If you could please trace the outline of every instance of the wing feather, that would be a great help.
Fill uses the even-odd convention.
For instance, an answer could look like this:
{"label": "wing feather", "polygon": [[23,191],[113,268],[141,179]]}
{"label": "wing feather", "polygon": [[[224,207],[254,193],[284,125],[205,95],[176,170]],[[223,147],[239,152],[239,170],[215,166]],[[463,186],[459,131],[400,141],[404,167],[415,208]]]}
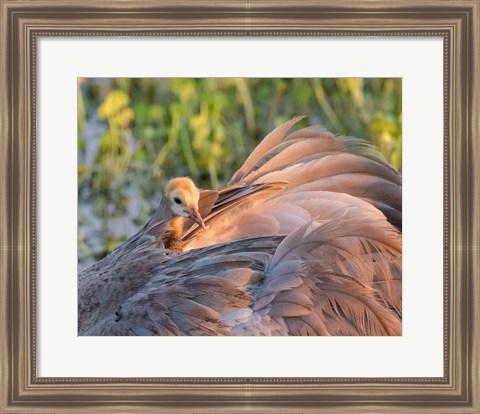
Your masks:
{"label": "wing feather", "polygon": [[271,133],[266,136],[261,142],[253,151],[239,170],[235,173],[230,182],[233,184],[239,181],[243,175],[261,156],[280,143],[289,129],[293,127],[293,125],[305,117],[303,116],[299,116],[293,118],[290,120],[274,129]]}

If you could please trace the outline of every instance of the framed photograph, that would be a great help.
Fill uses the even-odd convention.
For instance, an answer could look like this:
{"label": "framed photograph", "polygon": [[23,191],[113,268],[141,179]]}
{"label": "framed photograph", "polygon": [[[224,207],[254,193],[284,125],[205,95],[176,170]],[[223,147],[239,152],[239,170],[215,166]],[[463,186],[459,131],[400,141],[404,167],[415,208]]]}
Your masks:
{"label": "framed photograph", "polygon": [[[1,412],[8,412],[363,412],[479,412],[479,305],[477,220],[479,105],[479,1],[382,2],[227,2],[136,2],[2,1],[1,88],[1,266]],[[321,267],[322,278],[311,281]]]}

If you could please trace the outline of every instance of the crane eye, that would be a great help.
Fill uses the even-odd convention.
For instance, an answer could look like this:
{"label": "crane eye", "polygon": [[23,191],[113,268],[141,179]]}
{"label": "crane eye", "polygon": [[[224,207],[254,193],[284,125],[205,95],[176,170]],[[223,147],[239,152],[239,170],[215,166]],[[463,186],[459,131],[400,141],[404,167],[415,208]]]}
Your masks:
{"label": "crane eye", "polygon": [[181,204],[181,200],[177,197],[176,198],[175,196],[174,201],[176,204]]}

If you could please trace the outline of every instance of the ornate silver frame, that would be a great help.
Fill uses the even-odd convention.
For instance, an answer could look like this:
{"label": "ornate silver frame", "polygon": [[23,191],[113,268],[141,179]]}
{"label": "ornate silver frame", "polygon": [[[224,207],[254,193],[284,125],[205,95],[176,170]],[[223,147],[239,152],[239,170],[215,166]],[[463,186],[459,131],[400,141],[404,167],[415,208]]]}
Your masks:
{"label": "ornate silver frame", "polygon": [[[480,198],[479,167],[480,92],[480,4],[478,0],[425,0],[421,2],[376,0],[331,2],[320,0],[270,2],[266,1],[234,1],[219,3],[212,0],[167,2],[163,0],[121,1],[107,0],[78,2],[67,0],[0,0],[1,29],[0,207],[0,275],[1,413],[30,412],[212,412],[216,407],[223,412],[357,412],[480,413],[479,360],[480,296],[478,203]],[[444,378],[182,378],[46,378],[36,376],[36,196],[36,63],[38,38],[53,36],[114,36],[158,36],[441,36],[444,40],[444,158],[444,236]]]}

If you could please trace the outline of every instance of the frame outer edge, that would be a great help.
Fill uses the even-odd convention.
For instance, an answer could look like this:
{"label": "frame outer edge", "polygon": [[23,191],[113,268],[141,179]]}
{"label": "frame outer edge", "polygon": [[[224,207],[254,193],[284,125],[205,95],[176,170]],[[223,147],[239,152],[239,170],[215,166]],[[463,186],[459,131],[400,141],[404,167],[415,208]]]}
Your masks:
{"label": "frame outer edge", "polygon": [[[22,281],[16,287],[9,284],[8,271],[16,270],[7,266],[16,264],[20,275],[27,277],[31,263],[28,243],[32,242],[33,231],[28,220],[22,223],[20,219],[31,216],[31,185],[29,173],[31,140],[30,130],[33,126],[29,124],[30,97],[27,92],[30,83],[27,58],[28,47],[26,31],[13,33],[8,4],[4,0],[0,0],[2,22],[0,52],[1,56],[0,77],[0,97],[5,104],[1,110],[0,125],[0,189],[5,188],[6,194],[0,193],[0,249],[1,292],[0,343],[3,355],[1,357],[1,377],[4,386],[1,392],[0,413],[11,403],[12,391],[25,391],[31,379],[30,364],[29,333],[26,327],[20,328],[12,326],[8,318],[12,298],[7,296],[9,292],[18,292],[15,309],[23,308],[24,313],[15,319],[28,322],[30,316],[28,307],[30,299],[25,293],[26,287]],[[467,242],[458,247],[463,251],[454,254],[461,264],[460,269],[469,273],[462,276],[463,286],[470,286],[470,292],[459,290],[463,295],[457,295],[455,300],[466,299],[467,305],[461,313],[468,317],[468,322],[457,321],[450,326],[458,335],[460,326],[472,335],[460,338],[456,351],[458,359],[453,355],[453,361],[465,361],[466,366],[453,366],[452,378],[456,377],[455,372],[460,369],[457,385],[468,395],[462,395],[466,399],[437,412],[478,412],[479,368],[479,336],[480,308],[478,304],[480,297],[480,283],[478,277],[473,277],[472,271],[479,269],[480,259],[480,247],[478,243],[480,232],[478,215],[473,208],[479,205],[479,163],[474,161],[480,159],[479,126],[480,94],[473,92],[480,89],[479,46],[479,26],[480,20],[479,3],[468,1],[455,4],[471,5],[470,18],[463,22],[468,28],[465,39],[458,39],[461,51],[451,52],[453,62],[458,62],[457,73],[463,68],[461,75],[466,75],[463,81],[458,82],[459,74],[451,74],[453,94],[459,98],[457,103],[464,113],[458,113],[452,118],[460,121],[460,128],[454,124],[450,126],[451,131],[457,131],[452,135],[462,141],[458,152],[467,157],[468,165],[462,173],[462,157],[458,158],[458,163],[455,174],[456,186],[460,184],[460,179],[469,177],[466,195],[459,196],[466,204],[457,206],[460,214],[463,218],[462,223],[471,225],[463,227],[457,241]],[[226,384],[218,387],[219,395],[229,391],[233,398],[230,407],[225,399],[221,408],[228,408],[228,412],[247,412],[253,407],[267,409],[265,398],[261,402],[255,398],[255,385],[247,383],[230,387]],[[55,408],[56,412],[71,412],[88,408],[81,406],[74,407],[65,400],[65,395],[56,400],[51,392],[55,391],[54,384],[39,384],[36,393],[42,388],[51,396],[43,401],[30,392],[30,401],[24,400],[23,409],[37,412]],[[134,407],[126,402],[110,401],[110,406],[93,404],[89,408],[100,409],[105,412],[114,412],[119,409],[131,411]],[[17,56],[24,68],[24,77],[17,75],[13,67],[12,47],[15,38],[11,36],[16,36],[21,49]],[[352,411],[362,412],[372,409],[390,413],[394,407],[383,403],[364,402],[363,408],[352,407]],[[16,345],[27,345],[23,350],[18,348],[19,353],[14,352],[17,364],[13,364],[9,357]],[[135,412],[148,412],[153,407],[136,405]],[[191,409],[171,406],[172,410],[167,412],[191,412]],[[12,333],[15,328],[18,340],[15,344],[5,334]],[[211,412],[214,407],[205,401],[204,409],[196,412]],[[435,406],[435,413],[439,407],[432,405],[416,412],[432,412]],[[18,405],[14,403],[7,412],[22,410],[22,404]],[[264,385],[256,389],[271,388],[270,394],[275,395],[275,385]],[[28,4],[35,6],[37,2],[19,2],[28,10]],[[460,62],[453,58],[460,53],[465,59]],[[72,387],[75,383],[60,386],[75,391]],[[444,401],[453,404],[457,401],[453,397]],[[171,398],[174,394],[167,391],[170,387],[165,387],[166,394]],[[294,386],[287,385],[283,387],[293,392]],[[14,92],[12,84],[17,84],[20,88]],[[15,137],[15,142],[23,140],[17,148],[14,144]],[[8,117],[9,110],[13,111],[13,116]],[[185,388],[185,384],[179,384],[178,388]],[[47,0],[41,4],[53,4]],[[52,401],[61,405],[49,405]],[[11,79],[18,80],[9,85]],[[10,57],[12,66],[7,65]],[[21,372],[13,372],[16,367]],[[466,350],[468,355],[461,356]],[[453,2],[446,2],[451,7]],[[15,173],[20,172],[20,179]],[[18,211],[13,211],[16,204]],[[410,404],[416,405],[413,399]],[[27,173],[21,178],[22,172]],[[20,25],[17,20],[17,30]],[[337,409],[330,407],[336,413]],[[306,411],[310,412],[306,405]]]}
{"label": "frame outer edge", "polygon": [[[11,370],[9,364],[9,355],[11,355],[11,349],[9,345],[9,330],[8,293],[9,289],[7,280],[9,256],[8,245],[8,202],[10,198],[10,191],[8,177],[9,123],[8,115],[9,99],[9,91],[7,79],[7,52],[8,12],[5,4],[0,2],[0,76],[0,100],[3,104],[0,108],[0,379],[4,385],[11,375]],[[0,412],[5,409],[10,399],[9,396],[10,387],[7,385],[0,388]]]}
{"label": "frame outer edge", "polygon": [[470,338],[471,359],[467,368],[470,372],[471,382],[469,386],[472,397],[472,406],[476,412],[480,414],[480,273],[480,219],[480,104],[480,1],[476,1],[472,8],[470,41],[471,45],[470,50],[471,54],[470,71],[471,86],[466,88],[469,93],[470,120],[467,126],[470,130],[469,135],[472,142],[472,155],[473,161],[471,166],[472,188],[472,198],[470,205],[472,215],[470,247],[472,246],[470,253],[472,257],[471,293],[472,301],[471,330]]}
{"label": "frame outer edge", "polygon": [[452,212],[450,250],[452,262],[451,298],[454,304],[451,319],[451,350],[452,360],[451,373],[454,387],[461,391],[462,398],[469,412],[478,413],[479,393],[479,308],[478,304],[480,296],[478,278],[474,272],[480,268],[478,238],[479,231],[478,208],[479,195],[478,164],[479,155],[478,130],[479,115],[478,111],[479,95],[473,91],[478,90],[479,56],[478,29],[479,21],[479,5],[476,1],[464,15],[455,29],[455,40],[452,44],[451,91],[451,121],[449,126],[451,133],[450,207]]}
{"label": "frame outer edge", "polygon": [[0,388],[1,401],[0,410],[10,406],[14,398],[15,390],[15,361],[16,357],[15,346],[15,333],[16,325],[12,317],[14,308],[15,278],[9,276],[15,273],[22,247],[17,243],[19,217],[16,213],[15,207],[18,200],[18,167],[14,142],[15,129],[14,112],[15,92],[11,81],[14,71],[14,52],[15,34],[13,28],[14,17],[10,7],[4,0],[0,0],[1,38],[0,50],[1,54],[0,81],[0,97],[3,104],[0,108],[1,113],[0,140],[0,170],[1,174],[0,183],[0,275],[1,287],[0,291],[1,309],[0,327],[1,365],[0,377],[4,386]]}

